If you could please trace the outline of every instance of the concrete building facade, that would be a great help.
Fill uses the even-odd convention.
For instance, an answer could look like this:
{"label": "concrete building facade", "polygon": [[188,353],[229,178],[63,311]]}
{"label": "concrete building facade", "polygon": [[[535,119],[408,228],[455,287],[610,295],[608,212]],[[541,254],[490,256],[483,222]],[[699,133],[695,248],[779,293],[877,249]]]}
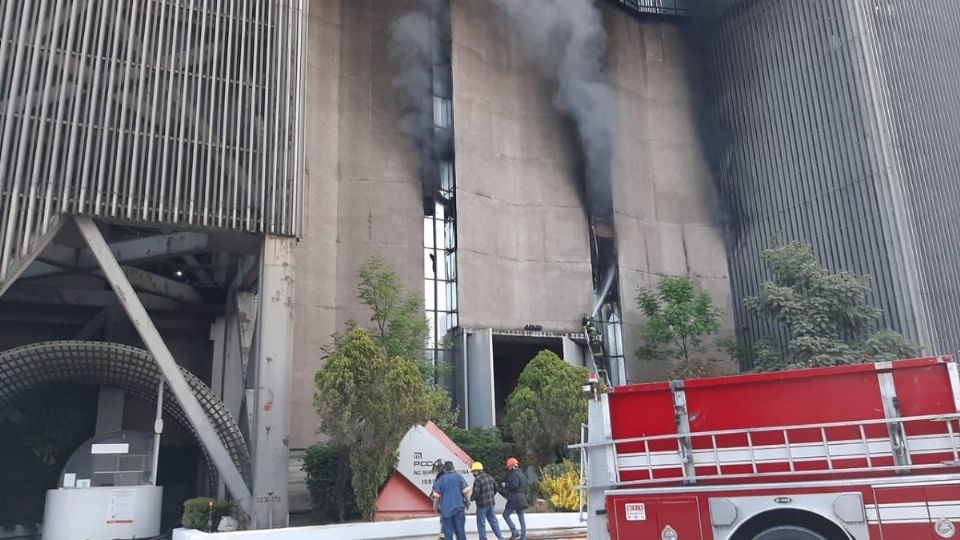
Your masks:
{"label": "concrete building facade", "polygon": [[[410,290],[423,292],[433,328],[432,357],[453,367],[449,385],[466,426],[494,426],[518,374],[539,349],[552,349],[572,363],[591,365],[580,316],[596,311],[598,276],[613,275],[617,298],[607,303],[619,381],[655,378],[667,367],[638,364],[632,357],[642,320],[632,300],[637,287],[655,284],[659,276],[689,276],[723,308],[725,331],[733,329],[721,230],[712,222],[713,180],[697,130],[692,61],[683,44],[681,12],[597,2],[605,37],[603,69],[615,102],[607,240],[615,238],[612,274],[596,264],[597,226],[583,198],[584,166],[575,125],[554,106],[555,82],[533,70],[507,14],[492,0],[452,0],[431,13],[445,30],[433,57],[432,136],[450,141],[428,168],[416,141],[403,126],[411,104],[396,83],[404,70],[390,41],[394,23],[406,14],[424,9],[420,0],[311,0],[219,13],[206,2],[189,2],[169,13],[168,2],[133,3],[115,11],[67,0],[50,1],[29,9],[4,4],[0,109],[3,124],[3,221],[16,223],[19,241],[4,243],[0,339],[4,349],[56,340],[92,340],[105,350],[117,343],[147,349],[164,370],[153,375],[165,381],[170,367],[187,368],[209,391],[210,410],[227,411],[226,455],[203,435],[203,413],[194,424],[188,406],[169,412],[185,426],[163,438],[196,450],[188,479],[167,490],[183,496],[206,491],[204,454],[218,471],[211,488],[234,496],[249,489],[260,526],[280,525],[286,512],[309,507],[297,460],[304,449],[322,439],[313,405],[314,377],[334,333],[370,319],[356,295],[356,274],[363,261],[376,254],[390,262]],[[62,44],[95,76],[79,92],[107,128],[82,132],[99,165],[82,174],[109,187],[83,194],[69,172],[19,166],[15,151],[49,135],[21,119],[32,109],[57,117],[58,107],[45,108],[50,92],[66,92],[64,114],[73,114],[72,87],[41,82],[48,71],[55,81],[66,79],[58,61],[40,56],[43,39]],[[89,377],[84,383],[103,386],[95,417],[125,411],[112,428],[143,429],[152,421],[150,400],[109,389],[118,382]],[[9,203],[49,178],[50,186],[63,186],[62,206],[37,222]],[[131,288],[93,261],[95,238],[88,216],[102,233]],[[139,184],[134,150],[163,157],[142,170],[153,184]],[[149,242],[166,250],[134,258],[127,247]],[[197,186],[212,188],[207,208],[191,206]],[[126,193],[150,194],[166,185],[155,207]],[[148,35],[146,52],[125,44],[138,32]],[[156,134],[134,140],[140,120]],[[55,16],[61,25],[54,35],[42,31]],[[289,470],[290,482],[262,483]],[[160,335],[139,332],[147,318]],[[142,314],[126,304],[132,297],[144,304]],[[52,138],[40,147],[48,155],[58,146]],[[24,349],[9,358],[23,366]],[[90,370],[114,358],[107,353]]]}
{"label": "concrete building facade", "polygon": [[[506,14],[488,0],[457,0],[450,3],[453,131],[456,185],[457,329],[454,333],[455,397],[462,409],[474,405],[463,421],[472,426],[493,425],[506,390],[523,365],[513,356],[548,347],[582,363],[584,359],[581,313],[590,313],[595,303],[588,217],[579,191],[583,173],[575,129],[553,104],[554,85],[531,69]],[[363,322],[369,317],[355,295],[358,265],[375,252],[392,262],[411,291],[418,289],[430,260],[420,255],[423,244],[420,164],[414,140],[400,128],[406,102],[394,84],[399,67],[390,57],[389,36],[393,20],[418,9],[418,2],[323,1],[312,3],[306,131],[307,148],[305,233],[298,247],[298,271],[311,278],[297,280],[297,320],[311,323],[297,325],[292,448],[301,448],[315,440],[318,428],[312,409],[312,374],[322,363],[321,347],[349,320]],[[636,287],[654,285],[658,276],[683,274],[711,293],[725,314],[732,310],[721,233],[713,221],[714,183],[697,132],[690,65],[682,36],[684,19],[635,16],[602,4],[604,27],[608,34],[606,68],[616,97],[617,117],[613,173],[626,378],[637,380],[663,374],[666,367],[640,365],[632,355],[642,320],[632,300]],[[729,315],[724,326],[732,331]]]}

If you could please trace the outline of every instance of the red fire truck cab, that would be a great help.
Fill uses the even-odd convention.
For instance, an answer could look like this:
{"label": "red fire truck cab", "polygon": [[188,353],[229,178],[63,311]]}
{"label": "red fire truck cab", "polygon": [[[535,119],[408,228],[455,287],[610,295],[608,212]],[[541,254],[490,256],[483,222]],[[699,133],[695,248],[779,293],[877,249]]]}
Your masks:
{"label": "red fire truck cab", "polygon": [[629,385],[598,393],[594,384],[583,388],[592,392],[589,423],[581,449],[589,540],[931,540],[954,537],[960,520],[960,377],[952,357],[934,357],[890,362],[696,380]]}

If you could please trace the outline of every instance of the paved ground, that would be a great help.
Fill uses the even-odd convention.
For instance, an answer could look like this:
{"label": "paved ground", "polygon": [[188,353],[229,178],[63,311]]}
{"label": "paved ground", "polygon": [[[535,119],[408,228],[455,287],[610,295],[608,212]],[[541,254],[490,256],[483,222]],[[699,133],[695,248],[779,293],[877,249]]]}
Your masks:
{"label": "paved ground", "polygon": [[[314,540],[318,538],[334,538],[341,540],[439,540],[439,520],[435,517],[397,521],[304,527],[235,533],[206,534],[195,531],[187,531],[180,529],[174,531],[173,540],[212,540],[216,539],[259,540]],[[528,540],[583,540],[586,535],[585,524],[579,520],[579,513],[531,513],[527,514]],[[469,540],[474,540],[478,538],[476,531],[476,519],[470,515],[466,523]],[[508,531],[504,522],[500,519],[501,531]],[[487,539],[494,540],[488,531]]]}

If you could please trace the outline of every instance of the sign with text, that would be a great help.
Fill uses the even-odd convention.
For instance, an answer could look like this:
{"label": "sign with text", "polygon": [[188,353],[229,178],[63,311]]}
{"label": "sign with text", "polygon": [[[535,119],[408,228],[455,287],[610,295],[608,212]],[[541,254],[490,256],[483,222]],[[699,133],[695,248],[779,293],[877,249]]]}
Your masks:
{"label": "sign with text", "polygon": [[456,469],[464,478],[468,485],[472,485],[473,479],[470,471],[471,459],[431,422],[424,426],[416,426],[410,429],[401,441],[398,451],[398,462],[396,470],[427,496],[430,496],[436,474],[432,468],[437,459],[453,462]]}

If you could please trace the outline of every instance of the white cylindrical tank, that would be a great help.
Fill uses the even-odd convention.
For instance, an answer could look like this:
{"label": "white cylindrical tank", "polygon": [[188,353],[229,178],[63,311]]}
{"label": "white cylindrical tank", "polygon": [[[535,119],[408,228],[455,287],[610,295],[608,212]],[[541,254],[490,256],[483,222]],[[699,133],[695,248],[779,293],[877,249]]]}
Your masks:
{"label": "white cylindrical tank", "polygon": [[159,536],[163,488],[159,486],[144,485],[119,487],[96,487],[80,489],[57,489],[47,491],[42,540],[103,540],[149,538]]}

